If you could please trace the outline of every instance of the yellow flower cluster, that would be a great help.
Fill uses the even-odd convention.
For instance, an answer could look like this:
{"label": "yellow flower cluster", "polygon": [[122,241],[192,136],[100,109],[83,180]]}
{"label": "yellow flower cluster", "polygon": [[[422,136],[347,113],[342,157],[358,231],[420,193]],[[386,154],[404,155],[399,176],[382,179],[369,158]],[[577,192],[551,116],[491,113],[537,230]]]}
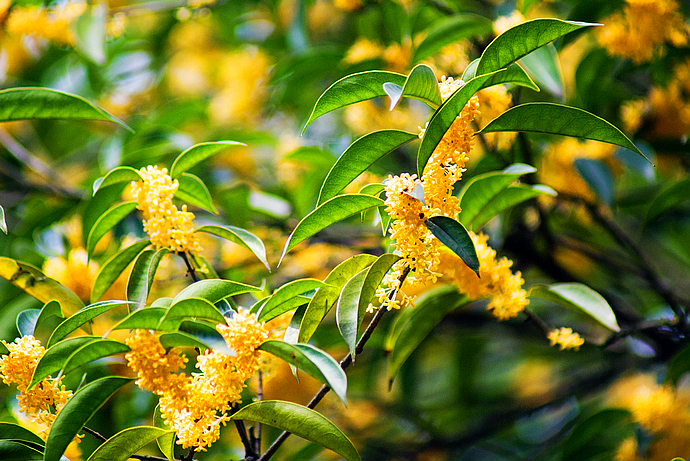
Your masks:
{"label": "yellow flower cluster", "polygon": [[[60,379],[54,379],[50,377],[45,378],[31,389],[27,389],[37,365],[45,352],[39,341],[32,336],[24,336],[11,343],[1,341],[11,353],[0,358],[0,376],[6,385],[16,384],[20,393],[17,398],[22,413],[32,417],[32,422],[43,426],[41,433],[45,438],[58,413],[64,406],[72,395],[72,390],[66,390]],[[79,435],[75,440],[80,441]]]}
{"label": "yellow flower cluster", "polygon": [[73,22],[86,11],[87,5],[85,1],[70,1],[48,9],[35,6],[14,6],[11,10],[5,26],[8,35],[27,35],[45,39],[58,44],[74,45],[76,38],[70,27]]}
{"label": "yellow flower cluster", "polygon": [[220,437],[220,426],[230,419],[227,413],[233,404],[240,402],[240,394],[246,382],[261,365],[261,352],[256,348],[269,338],[269,330],[254,315],[240,309],[226,325],[220,324],[216,327],[236,355],[232,357],[213,350],[207,350],[197,357],[196,365],[200,372],[187,376],[183,373],[175,373],[187,362],[178,349],[173,348],[166,352],[158,340],[157,334],[144,330],[135,330],[125,342],[132,350],[126,354],[128,365],[138,374],[137,385],[160,396],[160,409],[164,419],[177,432],[178,442],[184,448],[194,447],[195,451],[203,451]]}
{"label": "yellow flower cluster", "polygon": [[144,181],[132,182],[132,195],[138,203],[137,208],[143,212],[143,221],[144,229],[149,235],[153,244],[158,248],[168,248],[175,252],[200,252],[201,248],[198,238],[194,233],[193,224],[194,214],[187,211],[185,204],[180,211],[172,202],[172,198],[178,187],[178,180],[173,180],[167,173],[167,169],[150,166],[139,170]]}
{"label": "yellow flower cluster", "polygon": [[575,332],[570,328],[561,327],[563,328],[551,330],[547,335],[547,337],[550,341],[552,346],[559,345],[561,350],[570,349],[578,350],[584,343],[584,339],[576,332]]}
{"label": "yellow flower cluster", "polygon": [[611,55],[632,59],[637,65],[652,60],[655,54],[663,54],[662,44],[669,43],[675,46],[681,46],[686,44],[688,40],[688,34],[678,3],[673,0],[626,0],[627,4],[624,8],[622,13],[617,13],[602,21],[606,25],[601,30],[598,36],[599,43],[606,48]]}

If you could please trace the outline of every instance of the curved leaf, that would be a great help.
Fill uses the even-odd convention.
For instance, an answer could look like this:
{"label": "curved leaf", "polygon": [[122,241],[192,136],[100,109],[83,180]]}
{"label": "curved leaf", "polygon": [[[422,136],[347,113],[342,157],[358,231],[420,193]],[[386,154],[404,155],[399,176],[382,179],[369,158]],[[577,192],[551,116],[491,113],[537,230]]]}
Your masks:
{"label": "curved leaf", "polygon": [[690,178],[679,181],[659,194],[652,202],[647,212],[645,223],[651,222],[664,213],[690,199]]}
{"label": "curved leaf", "polygon": [[35,119],[61,119],[84,120],[98,120],[114,122],[132,131],[126,124],[79,96],[46,88],[32,87],[14,88],[0,91],[0,122]]}
{"label": "curved leaf", "polygon": [[523,104],[511,108],[493,120],[479,132],[482,133],[509,131],[519,131],[563,135],[599,141],[620,146],[632,150],[651,162],[632,142],[629,138],[613,125],[607,121],[595,115],[581,109],[550,103],[540,102]]}
{"label": "curved leaf", "polygon": [[91,302],[97,302],[113,284],[132,261],[150,244],[150,240],[142,240],[131,245],[123,249],[108,259],[100,268],[95,278],[91,294]]}
{"label": "curved leaf", "polygon": [[139,308],[144,307],[154,281],[155,275],[159,264],[164,256],[170,253],[170,249],[162,248],[158,250],[149,249],[143,251],[136,257],[128,280],[127,289],[127,299],[138,305]]}
{"label": "curved leaf", "polygon": [[161,323],[172,320],[191,319],[204,319],[219,323],[225,323],[226,320],[223,314],[217,309],[215,305],[203,298],[187,298],[175,303],[168,309],[165,315],[161,320]]}
{"label": "curved leaf", "polygon": [[360,321],[364,313],[360,308],[360,294],[368,272],[368,267],[355,275],[344,285],[337,302],[336,309],[336,319],[338,328],[343,338],[346,342],[350,353],[354,362],[355,356],[355,349]]}
{"label": "curved leaf", "polygon": [[43,460],[43,453],[20,442],[9,440],[0,440],[0,458],[4,461],[20,461]]}
{"label": "curved leaf", "polygon": [[174,297],[173,304],[185,299],[192,298],[203,298],[214,304],[221,300],[230,296],[252,292],[257,292],[262,290],[260,288],[229,280],[215,279],[205,279],[194,283],[181,291]]}
{"label": "curved leaf", "polygon": [[106,176],[94,182],[93,191],[93,196],[102,188],[115,184],[135,182],[143,180],[138,170],[127,166],[120,166],[107,173]]}
{"label": "curved leaf", "polygon": [[299,243],[318,232],[333,224],[370,208],[383,205],[384,201],[374,196],[355,194],[344,194],[333,198],[325,202],[300,221],[287,240],[281,256],[281,262],[287,252]]}
{"label": "curved leaf", "polygon": [[157,307],[149,307],[137,310],[131,313],[114,326],[113,326],[111,330],[129,329],[151,329],[153,330],[157,329],[161,319],[167,311],[167,308]]}
{"label": "curved leaf", "polygon": [[60,304],[58,301],[51,301],[47,303],[42,308],[38,317],[36,320],[34,328],[34,334],[41,326],[47,319],[54,316],[58,317],[62,317],[62,312]]}
{"label": "curved leaf", "polygon": [[[544,194],[556,197],[557,192],[551,188],[542,184],[534,185],[518,184],[520,185],[512,185],[498,192],[487,206],[479,211],[473,220],[471,230],[477,230],[484,226],[487,222],[495,216],[509,209],[518,204]],[[459,217],[460,222],[464,224],[461,213]]]}
{"label": "curved leaf", "polygon": [[245,144],[233,141],[219,141],[215,142],[209,142],[197,144],[182,152],[175,160],[171,168],[170,176],[174,179],[178,178],[182,174],[199,163],[229,147],[234,146],[245,146]]}
{"label": "curved leaf", "polygon": [[665,382],[672,383],[675,387],[680,380],[686,373],[690,371],[690,347],[686,347],[672,357],[668,365],[665,378]]}
{"label": "curved leaf", "polygon": [[94,360],[118,354],[129,352],[130,348],[125,344],[120,341],[108,338],[100,338],[82,345],[71,354],[61,369],[60,374],[65,375]]}
{"label": "curved leaf", "polygon": [[386,274],[395,263],[402,258],[398,255],[387,253],[377,258],[377,260],[368,268],[366,279],[363,284],[361,292],[359,296],[359,309],[361,313],[370,303],[375,294],[376,290],[383,280],[383,279]]}
{"label": "curved leaf", "polygon": [[208,345],[198,338],[190,334],[178,332],[172,333],[163,333],[158,339],[162,346],[166,349],[174,347],[183,348],[195,348],[201,350],[212,349],[212,347]]}
{"label": "curved leaf", "polygon": [[202,180],[193,174],[187,173],[183,173],[177,178],[178,182],[178,188],[175,193],[174,197],[182,201],[213,213],[218,214],[218,213],[212,202],[212,198],[206,186]]}
{"label": "curved leaf", "polygon": [[104,235],[130,213],[136,209],[137,205],[137,201],[131,201],[114,205],[99,217],[89,232],[87,240],[87,252],[90,258],[97,244]]}
{"label": "curved leaf", "polygon": [[195,232],[205,232],[223,238],[239,245],[249,250],[262,262],[270,273],[270,267],[267,260],[265,246],[259,237],[248,231],[237,227],[230,226],[204,225],[195,230]]}
{"label": "curved leaf", "polygon": [[616,332],[620,331],[615,315],[607,301],[597,292],[585,285],[578,283],[561,283],[547,286],[543,285],[538,285],[531,287],[529,297],[536,297],[548,300],[567,308],[582,311],[597,321],[604,326]]}
{"label": "curved leaf", "polygon": [[477,274],[479,269],[479,262],[473,242],[467,231],[462,224],[451,218],[443,216],[436,216],[425,221],[426,226],[433,234],[437,238],[459,256],[465,264]]}
{"label": "curved leaf", "polygon": [[58,343],[53,346],[48,348],[38,363],[35,369],[30,382],[27,388],[30,389],[43,379],[49,376],[57,374],[62,368],[65,363],[72,353],[84,345],[98,338],[91,336],[82,336],[67,339]]}
{"label": "curved leaf", "polygon": [[6,422],[0,422],[0,439],[5,440],[21,441],[33,443],[41,446],[45,444],[44,440],[40,438],[37,434],[17,424]]}
{"label": "curved leaf", "polygon": [[348,438],[334,424],[317,412],[306,407],[290,402],[268,400],[252,403],[241,409],[230,418],[237,420],[247,420],[269,425],[294,434],[323,446],[337,453],[349,461],[360,461],[359,454]]}
{"label": "curved leaf", "polygon": [[203,321],[197,321],[185,320],[179,327],[179,331],[192,336],[204,344],[204,348],[209,348],[230,356],[236,356],[235,352],[230,348],[221,334],[217,331],[215,327],[208,324]]}
{"label": "curved leaf", "polygon": [[18,314],[16,321],[16,325],[17,329],[21,336],[33,335],[37,321],[41,311],[40,309],[26,309]]}
{"label": "curved leaf", "polygon": [[4,278],[33,297],[44,303],[54,300],[60,302],[63,316],[68,316],[82,309],[84,305],[78,297],[70,290],[55,280],[46,276],[46,275],[33,265],[5,257],[0,257],[0,276]]}
{"label": "curved leaf", "polygon": [[303,279],[296,280],[284,285],[275,291],[262,307],[258,315],[259,321],[268,321],[287,311],[279,308],[282,304],[291,299],[308,292],[324,286],[324,283],[315,279]]}
{"label": "curved leaf", "polygon": [[555,19],[536,19],[516,25],[498,36],[486,47],[477,66],[476,73],[480,75],[498,70],[556,39],[573,31],[586,27],[597,25],[595,24]]}
{"label": "curved leaf", "polygon": [[8,230],[6,221],[4,208],[0,205],[0,230],[6,234],[8,233]]}
{"label": "curved leaf", "polygon": [[492,23],[487,19],[478,15],[466,13],[441,20],[433,24],[423,41],[416,48],[411,62],[418,62],[434,55],[443,47],[464,39],[469,39],[490,34],[492,31]]}
{"label": "curved leaf", "polygon": [[378,160],[405,144],[417,138],[416,134],[398,130],[382,130],[366,134],[352,143],[337,160],[326,177],[321,188],[317,203],[318,207],[328,200],[334,197]]}
{"label": "curved leaf", "polygon": [[519,63],[525,70],[540,86],[559,98],[563,99],[565,92],[561,69],[556,48],[553,44],[549,44],[537,49],[520,59]]}
{"label": "curved leaf", "polygon": [[345,405],[347,405],[346,399],[347,387],[347,376],[335,359],[323,351],[313,346],[306,344],[290,344],[286,342],[275,340],[268,340],[260,345],[259,349],[272,354],[295,366],[330,387]]}
{"label": "curved leaf", "polygon": [[425,64],[419,64],[413,68],[402,87],[392,82],[387,82],[383,84],[383,88],[390,98],[389,110],[393,110],[397,105],[402,97],[408,97],[420,100],[435,109],[442,104],[440,91],[437,79],[433,70]]}
{"label": "curved leaf", "polygon": [[69,317],[59,324],[53,332],[48,341],[46,347],[49,348],[68,335],[97,316],[102,314],[118,306],[126,304],[134,304],[133,302],[117,300],[110,300],[95,303],[87,306],[73,315]]}
{"label": "curved leaf", "polygon": [[529,88],[539,92],[540,88],[523,68],[517,63],[512,63],[500,72],[497,72],[482,85],[482,88],[486,88],[497,85],[504,84],[508,85],[512,84]]}
{"label": "curved leaf", "polygon": [[162,436],[169,434],[171,431],[151,426],[139,426],[125,429],[114,435],[97,448],[86,461],[127,461],[131,455],[135,453],[146,445]]}
{"label": "curved leaf", "polygon": [[82,235],[88,238],[91,230],[97,221],[112,205],[121,200],[123,192],[127,185],[124,183],[117,183],[109,186],[99,187],[95,194],[88,202],[82,215]]}
{"label": "curved leaf", "polygon": [[154,426],[171,432],[160,437],[156,441],[159,448],[169,461],[175,461],[174,454],[176,435],[170,426],[168,426],[162,416],[160,409],[160,405],[155,406],[153,421]]}
{"label": "curved leaf", "polygon": [[562,461],[590,461],[608,459],[613,459],[616,452],[624,440],[634,437],[636,433],[636,425],[633,421],[629,410],[618,408],[607,408],[578,422],[572,429],[562,445]]}

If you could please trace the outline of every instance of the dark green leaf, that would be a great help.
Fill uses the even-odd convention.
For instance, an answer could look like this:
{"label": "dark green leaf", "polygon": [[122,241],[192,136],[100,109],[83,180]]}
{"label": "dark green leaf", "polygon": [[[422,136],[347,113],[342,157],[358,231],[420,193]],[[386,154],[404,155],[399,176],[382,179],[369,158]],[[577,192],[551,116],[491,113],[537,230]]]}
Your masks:
{"label": "dark green leaf", "polygon": [[[472,222],[471,230],[475,231],[481,228],[491,219],[495,216],[508,210],[518,204],[544,194],[555,197],[557,195],[556,191],[549,187],[544,185],[533,185],[520,184],[516,185],[511,185],[497,193],[488,204],[477,213]],[[460,222],[464,224],[461,211],[459,217]]]}
{"label": "dark green leaf", "polygon": [[473,242],[467,231],[463,225],[451,218],[443,216],[437,216],[428,219],[425,223],[434,236],[447,246],[462,259],[465,264],[477,274],[479,270],[479,262]]}
{"label": "dark green leaf", "polygon": [[156,271],[160,262],[164,256],[170,253],[170,249],[162,248],[158,250],[149,249],[143,251],[136,257],[128,280],[127,289],[127,300],[134,302],[139,308],[144,307],[154,281]]}
{"label": "dark green leaf", "polygon": [[203,351],[207,349],[212,349],[212,347],[208,345],[193,335],[179,332],[172,333],[164,333],[159,337],[159,341],[164,348],[167,349],[174,347],[183,348],[195,348]]}
{"label": "dark green leaf", "polygon": [[72,353],[67,360],[60,371],[60,374],[65,375],[94,360],[118,354],[129,352],[130,348],[125,344],[116,340],[108,338],[100,338],[83,345]]}
{"label": "dark green leaf", "polygon": [[561,283],[547,286],[545,285],[535,285],[530,290],[529,296],[549,300],[564,307],[584,312],[604,326],[616,332],[620,331],[615,315],[607,301],[597,292],[585,285],[578,283]]}
{"label": "dark green leaf", "polygon": [[98,218],[88,234],[87,243],[87,250],[89,257],[93,254],[94,249],[103,236],[130,213],[136,209],[137,205],[137,201],[131,201],[114,205]]}
{"label": "dark green leaf", "polygon": [[260,238],[250,232],[240,228],[231,226],[203,225],[194,232],[205,232],[223,238],[239,245],[249,250],[262,262],[270,273],[270,267],[267,260],[265,247]]}
{"label": "dark green leaf", "polygon": [[4,461],[22,461],[43,460],[43,453],[20,442],[8,440],[0,440],[0,458]]}
{"label": "dark green leaf", "polygon": [[259,321],[267,321],[272,319],[287,311],[280,308],[281,304],[291,299],[308,292],[324,286],[324,283],[315,279],[302,279],[290,282],[277,289],[274,293],[262,307],[258,315]]}
{"label": "dark green leaf", "polygon": [[178,182],[178,188],[174,196],[175,198],[192,205],[213,213],[218,214],[218,213],[212,202],[212,198],[204,182],[198,177],[189,173],[183,173],[177,178]]}
{"label": "dark green leaf", "polygon": [[128,304],[134,304],[133,302],[116,300],[109,300],[107,301],[101,301],[87,306],[73,315],[67,318],[56,327],[47,343],[46,347],[49,348],[65,337],[97,316],[102,314],[118,306]]}
{"label": "dark green leaf", "polygon": [[347,343],[350,354],[354,362],[355,356],[355,349],[359,325],[364,312],[360,310],[360,295],[369,268],[365,268],[354,276],[344,285],[337,302],[336,311],[336,319],[338,328],[343,338]]}
{"label": "dark green leaf", "polygon": [[7,347],[4,343],[0,342],[0,355],[5,355],[10,353],[9,349]]}
{"label": "dark green leaf", "polygon": [[142,240],[131,245],[123,249],[111,257],[101,266],[94,282],[91,294],[91,302],[97,302],[120,276],[130,263],[150,244],[150,240]]}
{"label": "dark green leaf", "polygon": [[135,453],[149,443],[163,436],[171,433],[171,431],[151,426],[139,426],[125,429],[116,434],[101,445],[94,451],[87,461],[127,461],[131,455]]}
{"label": "dark green leaf", "polygon": [[207,279],[198,281],[187,287],[175,296],[172,303],[176,303],[184,299],[193,298],[203,298],[214,304],[221,300],[230,296],[252,292],[262,291],[260,288],[228,280],[214,279]]}
{"label": "dark green leaf", "polygon": [[218,141],[216,142],[209,142],[197,144],[182,152],[175,160],[171,168],[170,176],[174,179],[178,178],[182,174],[199,163],[231,146],[245,146],[245,144],[233,141]]}
{"label": "dark green leaf", "polygon": [[690,347],[686,347],[674,356],[669,363],[668,366],[665,378],[665,382],[672,383],[675,387],[680,380],[686,373],[690,371]]}
{"label": "dark green leaf", "polygon": [[133,312],[123,319],[112,328],[112,330],[129,329],[150,329],[154,330],[157,329],[161,319],[167,311],[167,308],[157,307],[147,307]]}
{"label": "dark green leaf", "polygon": [[635,434],[635,425],[628,410],[609,408],[593,415],[579,422],[572,430],[569,435],[563,443],[563,461],[585,461],[599,459],[611,459],[622,442]]}
{"label": "dark green leaf", "polygon": [[33,336],[36,324],[41,311],[40,309],[28,309],[19,313],[17,317],[16,322],[17,329],[21,336],[26,336],[31,335]]}
{"label": "dark green leaf", "polygon": [[175,303],[169,308],[161,323],[172,320],[193,319],[203,319],[218,323],[225,323],[226,320],[223,314],[217,309],[215,305],[203,298],[186,298]]}
{"label": "dark green leaf", "polygon": [[654,199],[647,212],[645,222],[648,223],[654,220],[666,212],[689,200],[690,200],[690,178],[679,181],[663,191]]}
{"label": "dark green leaf", "polygon": [[423,41],[417,47],[413,56],[412,62],[418,62],[432,56],[445,46],[466,39],[472,39],[480,36],[484,36],[492,32],[492,22],[482,16],[466,13],[445,18],[433,24]]}
{"label": "dark green leaf", "polygon": [[34,326],[34,331],[33,335],[36,336],[36,332],[39,330],[46,320],[54,316],[58,317],[62,317],[62,312],[59,301],[50,301],[43,306],[37,319]]}
{"label": "dark green leaf", "polygon": [[442,103],[438,82],[434,70],[425,64],[419,64],[413,68],[402,87],[392,82],[387,82],[383,84],[383,88],[390,98],[389,111],[395,108],[402,97],[408,97],[420,100],[435,109]]}
{"label": "dark green leaf", "polygon": [[46,443],[37,434],[17,424],[6,422],[0,422],[0,439],[5,440],[21,441],[28,442],[39,445],[43,445]]}
{"label": "dark green leaf", "polygon": [[73,352],[82,346],[96,339],[96,337],[90,336],[81,336],[79,337],[69,338],[56,344],[52,347],[48,347],[45,353],[38,363],[34,371],[31,381],[28,386],[28,390],[45,378],[52,375],[57,375]]}
{"label": "dark green leaf", "polygon": [[171,432],[156,439],[157,444],[162,453],[167,457],[169,461],[175,461],[174,454],[176,435],[170,426],[168,426],[162,416],[160,409],[160,405],[157,405],[154,411],[153,423],[155,427]]}

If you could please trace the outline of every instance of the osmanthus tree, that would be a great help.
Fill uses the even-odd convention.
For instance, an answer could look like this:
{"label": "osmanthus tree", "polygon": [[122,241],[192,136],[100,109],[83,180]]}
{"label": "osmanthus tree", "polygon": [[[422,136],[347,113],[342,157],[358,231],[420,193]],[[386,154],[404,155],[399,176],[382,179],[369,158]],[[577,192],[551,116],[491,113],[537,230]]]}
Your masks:
{"label": "osmanthus tree", "polygon": [[[351,217],[376,218],[390,247],[384,254],[358,254],[342,261],[324,279],[306,278],[288,281],[274,289],[219,277],[212,264],[201,255],[203,233],[233,242],[252,253],[268,270],[271,266],[263,240],[248,230],[223,223],[196,225],[187,205],[215,214],[214,198],[202,179],[189,171],[222,151],[244,147],[236,141],[203,142],[181,152],[168,169],[152,165],[140,169],[116,166],[96,182],[81,215],[88,259],[92,258],[100,241],[133,212],[140,216],[147,238],[133,241],[103,262],[90,290],[90,304],[33,265],[7,257],[0,258],[0,275],[44,304],[43,308],[22,310],[17,317],[18,339],[0,345],[0,375],[6,384],[17,384],[19,407],[46,428],[40,435],[11,422],[0,422],[0,459],[61,460],[70,444],[88,435],[100,441],[88,460],[192,460],[221,439],[221,431],[237,431],[245,460],[269,460],[291,434],[331,450],[346,460],[360,460],[360,455],[349,437],[315,408],[331,390],[346,406],[350,370],[380,324],[388,327],[382,347],[388,352],[387,378],[390,384],[434,328],[454,312],[480,299],[499,322],[523,317],[527,322],[513,324],[516,329],[539,335],[563,349],[580,349],[586,340],[567,323],[551,324],[553,316],[540,314],[529,305],[558,305],[583,315],[598,325],[590,342],[606,348],[628,335],[641,334],[665,344],[663,361],[679,351],[686,333],[686,307],[662,283],[637,246],[596,202],[570,195],[565,200],[583,204],[615,239],[638,257],[645,277],[673,311],[672,319],[626,319],[627,329],[622,330],[610,303],[595,290],[573,279],[550,284],[527,283],[508,257],[499,257],[482,229],[498,215],[506,215],[535,199],[551,205],[559,193],[536,181],[528,133],[565,136],[608,143],[647,158],[624,133],[607,121],[583,109],[550,102],[530,102],[516,105],[476,128],[481,92],[502,84],[539,90],[539,85],[518,61],[568,34],[586,30],[595,24],[551,19],[534,19],[507,29],[485,47],[480,57],[468,64],[461,78],[437,78],[429,65],[417,64],[407,75],[389,71],[367,71],[350,74],[332,84],[318,99],[304,129],[321,116],[337,109],[374,98],[389,98],[391,111],[405,98],[419,99],[434,111],[420,134],[386,128],[363,135],[348,146],[325,176],[314,209],[293,227],[274,270],[294,247],[330,226]],[[16,88],[0,91],[0,121],[51,119],[120,121],[80,97],[43,88]],[[630,412],[610,409],[578,422],[558,449],[563,459],[590,459],[608,456],[634,433]],[[91,427],[89,422],[114,394],[131,383],[159,398],[148,425],[133,425],[107,438]],[[268,360],[281,360],[289,364],[295,376],[309,374],[323,385],[307,405],[263,399],[261,382]],[[476,137],[486,143],[489,133],[518,132],[522,161],[464,179]],[[418,143],[415,168],[346,194],[344,190],[378,161],[412,141]],[[158,269],[165,255],[180,256],[191,283],[169,296],[150,298]],[[348,352],[340,361],[310,342],[328,316],[334,318]],[[93,334],[93,320],[123,306],[128,311],[101,335]],[[686,351],[676,357],[669,368],[670,379],[677,381],[690,366]],[[125,273],[126,300],[100,300]],[[125,358],[126,369],[99,367],[98,361],[115,355]],[[446,24],[416,49],[430,54]],[[595,180],[604,173],[595,164],[585,163],[583,176]],[[155,440],[163,457],[136,452]],[[257,394],[249,395],[246,382],[258,375]],[[548,234],[546,205],[537,225]],[[677,190],[659,206],[679,202]],[[264,426],[276,427],[281,433],[269,433]],[[76,382],[68,389],[62,381]]]}

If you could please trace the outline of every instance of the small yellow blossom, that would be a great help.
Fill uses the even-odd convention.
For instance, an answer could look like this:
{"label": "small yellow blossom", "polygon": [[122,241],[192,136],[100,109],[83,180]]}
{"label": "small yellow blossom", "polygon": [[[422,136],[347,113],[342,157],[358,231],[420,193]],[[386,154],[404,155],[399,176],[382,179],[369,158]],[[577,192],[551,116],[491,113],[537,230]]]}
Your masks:
{"label": "small yellow blossom", "polygon": [[15,6],[10,12],[5,28],[9,35],[28,35],[44,39],[59,44],[73,45],[77,39],[70,27],[73,22],[87,10],[86,2],[80,1],[69,1],[57,7],[48,9],[35,6]]}
{"label": "small yellow blossom", "polygon": [[382,56],[386,64],[386,69],[396,72],[404,72],[409,67],[412,56],[412,49],[410,40],[406,39],[402,44],[396,43],[391,44],[383,50]]}
{"label": "small yellow blossom", "polygon": [[584,344],[584,339],[576,332],[575,332],[570,328],[561,327],[563,328],[551,330],[546,337],[550,340],[552,346],[559,345],[561,350],[570,349],[579,350],[580,346]]}
{"label": "small yellow blossom", "polygon": [[346,11],[353,11],[358,9],[364,6],[362,0],[334,0],[335,7],[341,10]]}
{"label": "small yellow blossom", "polygon": [[462,74],[469,63],[468,53],[471,47],[471,43],[467,40],[464,40],[445,46],[434,55],[423,62],[434,68],[438,73],[447,75],[450,74]]}
{"label": "small yellow blossom", "polygon": [[383,52],[383,48],[378,43],[360,36],[348,50],[343,60],[346,64],[355,64],[363,61],[377,58],[382,56]]}

